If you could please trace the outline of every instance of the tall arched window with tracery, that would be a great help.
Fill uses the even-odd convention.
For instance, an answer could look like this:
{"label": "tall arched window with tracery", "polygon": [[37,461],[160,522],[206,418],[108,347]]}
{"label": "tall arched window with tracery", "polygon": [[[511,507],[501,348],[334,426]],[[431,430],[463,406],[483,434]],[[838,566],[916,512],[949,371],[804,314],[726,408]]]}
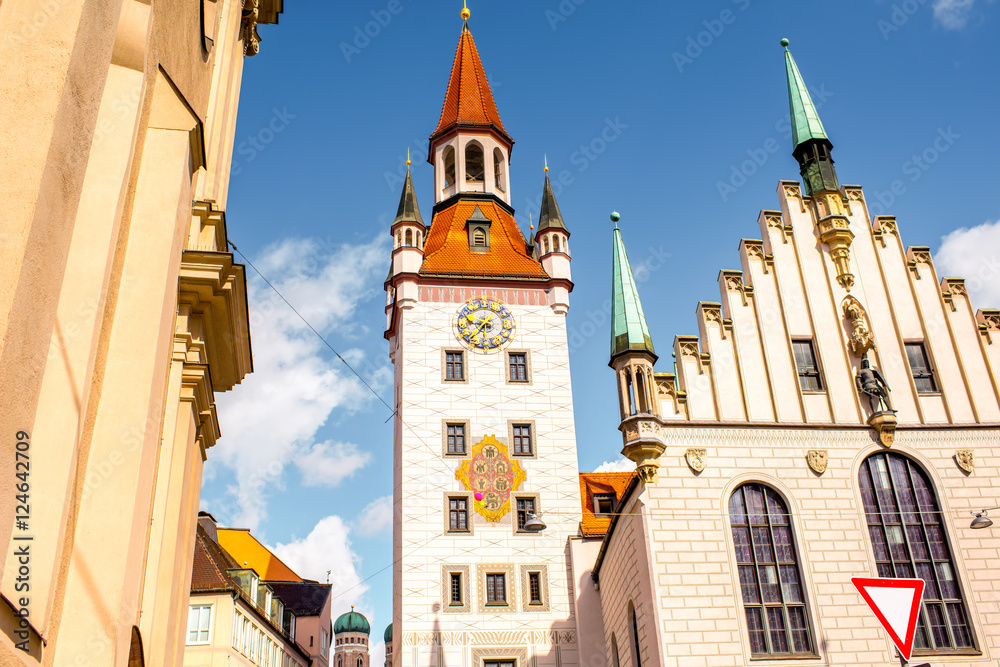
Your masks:
{"label": "tall arched window with tracery", "polygon": [[466,145],[465,152],[465,161],[466,181],[471,182],[481,182],[485,180],[485,170],[484,153],[482,145],[475,141],[471,141]]}
{"label": "tall arched window with tracery", "polygon": [[895,453],[879,452],[867,458],[862,464],[859,480],[869,533],[877,565],[878,576],[890,578],[921,578],[926,582],[914,646],[916,650],[945,650],[974,648],[974,640],[945,533],[942,514],[932,486],[925,472],[909,458]]}
{"label": "tall arched window with tracery", "polygon": [[729,513],[744,609],[752,654],[756,656],[814,653],[808,621],[804,595],[788,509],[775,490],[761,484],[747,483],[736,489],[729,500]]}

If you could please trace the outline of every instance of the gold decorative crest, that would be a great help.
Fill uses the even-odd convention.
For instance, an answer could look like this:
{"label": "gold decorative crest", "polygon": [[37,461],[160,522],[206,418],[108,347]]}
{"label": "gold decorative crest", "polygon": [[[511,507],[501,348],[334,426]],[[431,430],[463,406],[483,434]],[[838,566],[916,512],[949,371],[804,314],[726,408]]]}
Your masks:
{"label": "gold decorative crest", "polygon": [[960,468],[967,473],[973,473],[975,465],[974,451],[965,449],[967,450],[957,450],[955,454],[955,459]]}
{"label": "gold decorative crest", "polygon": [[685,453],[685,458],[690,468],[696,473],[700,473],[705,469],[707,462],[706,450],[702,448],[688,448]]}
{"label": "gold decorative crest", "polygon": [[474,509],[489,522],[499,522],[511,509],[511,493],[516,492],[527,476],[518,461],[510,458],[508,447],[497,441],[493,435],[488,435],[472,446],[470,457],[463,462],[456,472],[456,478],[463,483],[466,489],[474,493]]}
{"label": "gold decorative crest", "polygon": [[806,456],[809,467],[816,473],[821,475],[825,472],[828,462],[827,450],[808,450]]}

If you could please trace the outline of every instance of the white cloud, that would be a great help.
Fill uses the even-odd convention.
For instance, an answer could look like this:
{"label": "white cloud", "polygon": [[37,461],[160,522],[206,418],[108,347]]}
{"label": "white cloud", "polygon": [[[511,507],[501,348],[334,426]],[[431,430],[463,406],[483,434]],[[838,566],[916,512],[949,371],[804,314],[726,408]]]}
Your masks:
{"label": "white cloud", "polygon": [[[235,478],[226,499],[214,499],[210,511],[227,524],[256,529],[267,514],[268,491],[281,487],[281,476],[289,462],[306,459],[319,466],[304,472],[304,483],[334,485],[365,464],[368,456],[349,444],[312,442],[318,430],[336,410],[351,413],[370,403],[375,397],[328,349],[296,314],[249,268],[248,283],[254,372],[232,391],[217,396],[222,437],[209,454],[208,479],[218,474],[217,465],[232,470]],[[359,304],[378,295],[387,258],[387,241],[380,238],[366,244],[330,247],[312,239],[286,239],[263,250],[253,263],[318,331],[328,336],[332,333],[351,337],[365,333],[352,318]],[[388,369],[367,363],[359,350],[341,352],[377,390],[390,376]],[[342,475],[330,465],[333,456],[350,463]]]}
{"label": "white cloud", "polygon": [[321,519],[306,537],[286,544],[279,543],[272,551],[297,573],[303,577],[321,582],[327,582],[327,571],[330,570],[329,583],[333,584],[331,595],[335,597],[342,596],[360,598],[369,588],[362,583],[358,570],[360,559],[351,549],[350,530],[346,523],[338,516],[332,515]]}
{"label": "white cloud", "polygon": [[975,0],[936,0],[933,4],[933,11],[935,19],[946,29],[951,30],[959,30],[965,27],[972,11]]}
{"label": "white cloud", "polygon": [[934,259],[938,277],[952,276],[965,278],[967,288],[973,309],[1000,307],[1000,220],[993,222],[987,222],[971,228],[959,228],[942,237],[942,243]]}
{"label": "white cloud", "polygon": [[609,472],[631,472],[635,470],[635,463],[627,458],[621,457],[618,460],[604,462],[593,471],[598,473]]}
{"label": "white cloud", "polygon": [[370,537],[388,534],[391,529],[393,517],[393,499],[391,495],[378,498],[365,507],[359,515],[355,523],[355,531],[359,536]]}
{"label": "white cloud", "polygon": [[370,453],[360,451],[356,445],[349,443],[340,443],[327,441],[313,445],[307,453],[296,458],[295,463],[302,475],[302,483],[306,486],[336,486],[367,464],[371,458]]}

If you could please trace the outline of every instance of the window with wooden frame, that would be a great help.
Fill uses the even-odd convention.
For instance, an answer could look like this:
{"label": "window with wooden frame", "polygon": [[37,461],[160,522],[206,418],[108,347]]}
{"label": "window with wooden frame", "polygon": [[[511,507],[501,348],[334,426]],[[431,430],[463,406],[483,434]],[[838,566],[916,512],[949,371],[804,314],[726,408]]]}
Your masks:
{"label": "window with wooden frame", "polygon": [[506,573],[487,573],[486,578],[486,603],[496,605],[507,605]]}
{"label": "window with wooden frame", "polygon": [[543,605],[542,593],[541,572],[528,572],[528,603],[531,605]]}
{"label": "window with wooden frame", "polygon": [[533,455],[533,446],[531,428],[531,424],[527,423],[514,423],[512,426],[512,432],[513,456],[529,456]]}
{"label": "window with wooden frame", "polygon": [[446,423],[446,452],[450,455],[466,455],[466,425],[464,422]]}
{"label": "window with wooden frame", "polygon": [[823,385],[819,366],[812,339],[792,340],[794,355],[801,391],[823,391]]}
{"label": "window with wooden frame", "polygon": [[524,524],[533,516],[537,516],[536,511],[536,502],[534,497],[522,497],[516,499],[516,519],[518,532],[524,531]]}
{"label": "window with wooden frame", "polygon": [[445,370],[444,379],[447,381],[465,381],[465,366],[464,359],[465,355],[464,351],[456,350],[445,351]]}
{"label": "window with wooden frame", "polygon": [[930,365],[924,342],[906,342],[905,348],[909,365],[916,389],[918,393],[936,393],[938,389],[933,370]]}
{"label": "window with wooden frame", "polygon": [[528,382],[528,357],[527,352],[508,352],[508,382]]}
{"label": "window with wooden frame", "polygon": [[448,501],[449,507],[449,532],[469,532],[468,515],[468,499],[465,495],[464,496],[449,497]]}
{"label": "window with wooden frame", "polygon": [[450,605],[455,606],[460,606],[464,605],[463,594],[462,572],[451,572],[449,575],[449,593]]}

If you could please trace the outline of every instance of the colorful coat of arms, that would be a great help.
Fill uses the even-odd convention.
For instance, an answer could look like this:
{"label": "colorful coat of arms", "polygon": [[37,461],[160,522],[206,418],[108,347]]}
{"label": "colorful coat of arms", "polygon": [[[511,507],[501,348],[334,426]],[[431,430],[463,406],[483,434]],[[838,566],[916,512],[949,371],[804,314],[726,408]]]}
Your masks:
{"label": "colorful coat of arms", "polygon": [[456,472],[456,476],[475,497],[474,509],[489,522],[499,522],[511,509],[511,493],[517,491],[526,478],[525,472],[517,461],[510,458],[508,448],[496,440],[494,436],[488,434],[478,443],[472,446],[470,458],[465,460]]}

